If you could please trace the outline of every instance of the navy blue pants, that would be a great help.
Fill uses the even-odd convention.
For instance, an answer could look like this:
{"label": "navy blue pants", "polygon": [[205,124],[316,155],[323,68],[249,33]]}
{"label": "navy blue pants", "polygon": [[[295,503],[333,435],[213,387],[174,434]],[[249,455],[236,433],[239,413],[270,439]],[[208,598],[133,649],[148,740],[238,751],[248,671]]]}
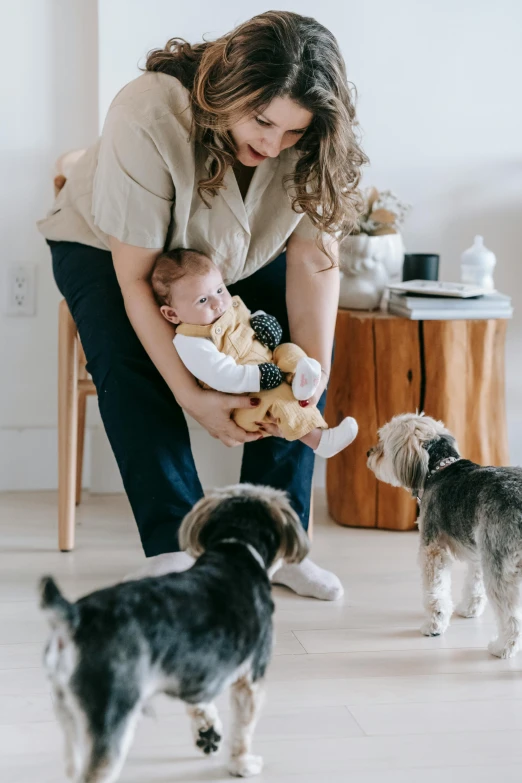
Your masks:
{"label": "navy blue pants", "polygon": [[[114,269],[110,252],[77,243],[50,242],[55,280],[68,305],[78,329],[91,374],[97,390],[100,413],[135,517],[145,554],[151,556],[179,550],[178,531],[182,518],[203,495],[193,459],[187,425],[182,411],[165,382],[143,348],[128,319]],[[308,524],[314,457],[313,451],[298,441],[290,443],[278,438],[269,438],[245,444],[240,480],[287,490],[305,530]],[[231,294],[240,296],[251,311],[262,309],[276,317],[283,328],[283,341],[289,341],[288,321],[285,299],[286,258],[284,254],[250,277],[229,287]],[[325,394],[318,407],[324,410]]]}

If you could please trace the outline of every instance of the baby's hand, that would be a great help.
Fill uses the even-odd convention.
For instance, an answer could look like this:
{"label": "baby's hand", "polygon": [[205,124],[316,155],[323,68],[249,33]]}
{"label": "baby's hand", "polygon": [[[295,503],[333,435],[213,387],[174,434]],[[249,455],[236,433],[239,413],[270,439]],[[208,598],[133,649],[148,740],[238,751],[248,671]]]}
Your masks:
{"label": "baby's hand", "polygon": [[267,390],[275,388],[282,384],[284,377],[280,369],[274,363],[264,363],[259,365],[260,379],[260,390]]}
{"label": "baby's hand", "polygon": [[251,318],[250,324],[258,340],[269,349],[274,350],[280,344],[282,337],[282,329],[276,318],[270,315],[264,314],[258,314]]}
{"label": "baby's hand", "polygon": [[261,432],[265,434],[270,435],[274,437],[284,438],[284,435],[276,419],[268,412],[267,413],[264,419],[260,422],[255,422]]}

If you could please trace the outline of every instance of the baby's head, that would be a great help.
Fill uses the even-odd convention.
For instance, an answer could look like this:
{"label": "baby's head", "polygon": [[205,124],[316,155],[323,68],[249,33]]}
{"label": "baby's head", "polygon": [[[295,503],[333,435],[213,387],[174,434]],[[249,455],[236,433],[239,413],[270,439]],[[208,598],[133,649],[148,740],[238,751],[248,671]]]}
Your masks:
{"label": "baby's head", "polygon": [[151,278],[151,283],[156,300],[164,317],[170,322],[175,324],[184,323],[203,326],[212,324],[231,306],[232,298],[223,282],[220,271],[208,257],[198,251],[190,249],[176,249],[160,255],[155,263]]}

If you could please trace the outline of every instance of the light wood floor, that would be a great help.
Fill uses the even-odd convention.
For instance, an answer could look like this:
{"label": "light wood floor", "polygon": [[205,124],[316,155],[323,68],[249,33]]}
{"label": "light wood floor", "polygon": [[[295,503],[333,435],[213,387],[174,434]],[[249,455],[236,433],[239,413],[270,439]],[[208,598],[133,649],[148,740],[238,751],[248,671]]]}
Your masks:
{"label": "light wood floor", "polygon": [[[444,638],[428,639],[420,636],[420,592],[416,561],[417,534],[341,529],[328,521],[321,497],[317,499],[314,559],[340,574],[348,595],[336,605],[298,598],[280,588],[276,590],[278,643],[269,676],[266,706],[256,734],[254,751],[265,757],[265,771],[259,780],[277,783],[490,783],[519,783],[522,778],[522,653],[511,662],[491,658],[484,647],[494,632],[490,610],[479,621],[456,618]],[[35,584],[42,573],[53,573],[71,597],[115,581],[141,563],[142,557],[129,509],[124,497],[87,497],[79,511],[78,549],[68,556],[55,551],[56,498],[54,494],[0,494],[0,782],[5,783],[61,783],[64,779],[61,736],[53,715],[49,689],[39,664],[47,628],[36,607]],[[122,783],[165,783],[227,780],[222,755],[210,760],[196,754],[181,704],[158,697],[155,718],[143,718],[122,776]],[[227,699],[219,700],[226,728],[228,716]],[[455,588],[462,583],[462,567],[455,566]]]}

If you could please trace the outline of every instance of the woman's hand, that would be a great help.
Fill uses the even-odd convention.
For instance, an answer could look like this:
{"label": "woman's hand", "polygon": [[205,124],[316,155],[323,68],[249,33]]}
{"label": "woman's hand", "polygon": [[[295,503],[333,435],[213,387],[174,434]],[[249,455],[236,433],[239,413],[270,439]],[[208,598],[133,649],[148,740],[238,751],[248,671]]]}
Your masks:
{"label": "woman's hand", "polygon": [[326,388],[328,383],[329,377],[324,370],[321,373],[321,379],[319,384],[313,396],[309,400],[303,401],[307,404],[301,407],[307,407],[307,405],[316,405],[320,399]]}
{"label": "woman's hand", "polygon": [[262,432],[247,432],[237,425],[231,418],[232,410],[239,408],[248,408],[253,409],[257,406],[251,403],[251,399],[258,404],[256,396],[232,395],[209,390],[198,389],[195,393],[190,394],[190,399],[184,400],[178,397],[178,401],[184,410],[207,430],[212,437],[218,439],[228,447],[233,447],[262,438]]}

